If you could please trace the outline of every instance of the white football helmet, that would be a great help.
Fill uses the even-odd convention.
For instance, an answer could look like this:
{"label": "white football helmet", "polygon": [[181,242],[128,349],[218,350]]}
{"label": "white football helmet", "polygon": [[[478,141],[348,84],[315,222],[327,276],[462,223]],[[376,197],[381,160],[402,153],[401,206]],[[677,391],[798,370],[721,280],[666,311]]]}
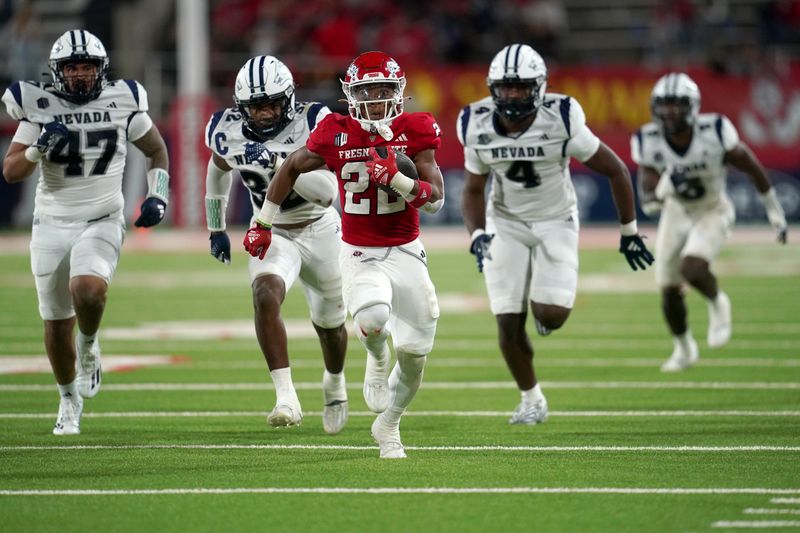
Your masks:
{"label": "white football helmet", "polygon": [[690,126],[694,124],[699,113],[701,97],[697,84],[685,73],[667,73],[656,82],[651,94],[651,112],[653,121],[665,128],[666,105],[679,105],[681,110],[679,121],[676,125],[679,129],[688,125]]}
{"label": "white football helmet", "polygon": [[[404,72],[396,61],[388,55],[379,51],[370,51],[356,57],[346,71],[345,79],[340,81],[348,103],[349,113],[367,131],[379,133],[386,141],[391,140],[393,136],[390,126],[393,120],[403,113],[403,93],[406,83]],[[376,106],[380,111],[375,112]]]}
{"label": "white football helmet", "polygon": [[[48,62],[55,90],[62,98],[75,103],[85,103],[96,98],[106,85],[109,66],[109,60],[104,45],[96,36],[85,30],[77,29],[67,31],[56,40],[52,46]],[[68,83],[63,74],[63,67],[70,63],[92,63],[97,65],[97,76],[93,83],[87,85],[78,82]]]}
{"label": "white football helmet", "polygon": [[[257,56],[248,60],[241,68],[236,78],[234,94],[233,98],[245,121],[246,126],[252,134],[262,141],[268,140],[278,134],[295,117],[295,86],[292,74],[288,67],[274,56]],[[279,118],[266,124],[259,125],[246,109],[249,105],[279,102],[281,106],[281,112]]]}
{"label": "white football helmet", "polygon": [[[520,44],[513,44],[505,47],[495,56],[490,65],[487,79],[487,83],[498,114],[514,122],[520,121],[535,113],[543,101],[546,89],[547,79],[547,70],[543,59],[531,46]],[[503,96],[500,90],[502,86],[527,86],[530,94],[525,98],[516,98],[510,99]]]}

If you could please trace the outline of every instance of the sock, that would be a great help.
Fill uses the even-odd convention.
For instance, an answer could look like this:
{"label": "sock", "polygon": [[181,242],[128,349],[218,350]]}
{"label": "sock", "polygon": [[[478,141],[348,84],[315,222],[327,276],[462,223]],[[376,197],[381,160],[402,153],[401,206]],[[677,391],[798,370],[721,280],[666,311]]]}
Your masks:
{"label": "sock", "polygon": [[97,331],[91,335],[86,335],[78,329],[77,336],[76,334],[77,345],[80,352],[84,353],[89,351],[97,338]]}
{"label": "sock", "polygon": [[690,353],[690,344],[692,337],[691,329],[687,328],[687,330],[683,334],[679,335],[673,335],[673,339],[674,347],[683,350],[684,353]]}
{"label": "sock", "polygon": [[335,374],[331,373],[326,369],[325,369],[322,382],[324,396],[326,402],[337,400],[345,401],[347,399],[346,394],[345,376],[343,371]]}
{"label": "sock", "polygon": [[521,391],[521,397],[523,402],[532,403],[537,401],[544,400],[544,396],[541,390],[540,384],[537,383],[532,389]]}
{"label": "sock", "polygon": [[295,403],[299,403],[299,401],[292,380],[290,367],[286,367],[270,371],[270,374],[276,390],[276,399],[278,403],[284,402]]}
{"label": "sock", "polygon": [[60,396],[63,398],[76,398],[78,394],[77,389],[76,381],[74,381],[65,385],[57,384]]}

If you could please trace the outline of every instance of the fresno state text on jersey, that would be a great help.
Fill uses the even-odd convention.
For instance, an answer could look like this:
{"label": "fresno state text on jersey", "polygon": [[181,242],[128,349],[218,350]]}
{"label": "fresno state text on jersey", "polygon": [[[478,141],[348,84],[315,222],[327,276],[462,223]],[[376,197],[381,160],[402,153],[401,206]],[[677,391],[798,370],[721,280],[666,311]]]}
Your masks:
{"label": "fresno state text on jersey", "polygon": [[393,121],[391,126],[394,137],[388,143],[379,135],[365,131],[360,124],[350,117],[334,113],[322,120],[311,134],[306,144],[309,150],[322,156],[328,167],[337,174],[342,215],[342,237],[345,243],[360,246],[396,246],[413,241],[419,234],[419,216],[417,210],[406,203],[404,199],[389,194],[370,182],[365,163],[369,158],[368,152],[371,147],[384,146],[396,149],[413,159],[416,153],[430,149],[438,149],[441,144],[440,129],[431,113],[403,113]]}

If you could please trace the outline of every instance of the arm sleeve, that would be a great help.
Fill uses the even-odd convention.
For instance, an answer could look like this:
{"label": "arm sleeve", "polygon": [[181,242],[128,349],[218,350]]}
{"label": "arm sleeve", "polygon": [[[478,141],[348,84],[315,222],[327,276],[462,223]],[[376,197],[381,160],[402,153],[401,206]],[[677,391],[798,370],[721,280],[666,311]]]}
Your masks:
{"label": "arm sleeve", "polygon": [[133,142],[144,136],[153,126],[153,121],[146,112],[136,112],[134,115],[128,126],[128,140]]}
{"label": "arm sleeve", "polygon": [[580,104],[574,99],[570,98],[569,115],[569,119],[571,135],[567,142],[564,154],[575,158],[579,161],[584,162],[593,156],[599,148],[600,142],[599,138],[588,128],[584,112]]}
{"label": "arm sleeve", "polygon": [[637,133],[631,136],[630,141],[630,146],[631,160],[638,165],[642,165],[642,152],[641,135],[639,130]]}
{"label": "arm sleeve", "polygon": [[464,149],[464,169],[471,173],[478,175],[487,175],[490,171],[490,167],[481,160],[476,150],[466,147]]}
{"label": "arm sleeve", "polygon": [[37,124],[24,120],[19,122],[18,127],[12,141],[18,143],[29,146],[34,144],[38,139],[41,132],[41,127]]}
{"label": "arm sleeve", "polygon": [[725,116],[721,115],[718,133],[723,147],[726,152],[735,148],[739,143],[739,136],[735,127],[729,119]]}

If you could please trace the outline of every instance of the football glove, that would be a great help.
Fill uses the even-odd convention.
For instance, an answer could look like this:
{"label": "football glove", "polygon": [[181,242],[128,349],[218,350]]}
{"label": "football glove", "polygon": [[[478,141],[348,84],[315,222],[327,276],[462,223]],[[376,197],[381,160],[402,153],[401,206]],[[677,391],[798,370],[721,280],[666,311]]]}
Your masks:
{"label": "football glove", "polygon": [[161,199],[153,197],[147,197],[141,205],[140,210],[140,215],[134,223],[134,226],[146,228],[156,225],[162,221],[165,215],[166,207],[166,203]]}
{"label": "football glove", "polygon": [[492,257],[489,249],[494,235],[490,235],[485,233],[481,233],[476,236],[473,239],[470,246],[470,253],[475,255],[478,271],[482,273],[483,271],[483,263],[485,258],[491,261]]}
{"label": "football glove", "polygon": [[42,154],[47,153],[60,139],[68,137],[69,132],[65,125],[58,121],[52,121],[43,125],[41,134],[33,146]]}
{"label": "football glove", "polygon": [[621,235],[619,252],[623,253],[631,268],[635,271],[639,269],[643,270],[653,263],[654,257],[644,244],[642,237],[637,234],[628,236]]}
{"label": "football glove", "polygon": [[256,221],[253,227],[248,230],[244,238],[243,244],[246,251],[252,256],[263,260],[267,251],[270,247],[272,238],[271,225],[266,225],[258,221]]}
{"label": "football glove", "polygon": [[387,149],[387,156],[384,158],[378,154],[373,146],[369,151],[369,155],[371,159],[367,160],[365,164],[371,181],[376,184],[390,187],[392,179],[398,171],[395,152],[392,148]]}
{"label": "football glove", "polygon": [[229,237],[225,231],[210,232],[210,254],[219,261],[225,264],[230,264],[231,260],[230,241]]}

